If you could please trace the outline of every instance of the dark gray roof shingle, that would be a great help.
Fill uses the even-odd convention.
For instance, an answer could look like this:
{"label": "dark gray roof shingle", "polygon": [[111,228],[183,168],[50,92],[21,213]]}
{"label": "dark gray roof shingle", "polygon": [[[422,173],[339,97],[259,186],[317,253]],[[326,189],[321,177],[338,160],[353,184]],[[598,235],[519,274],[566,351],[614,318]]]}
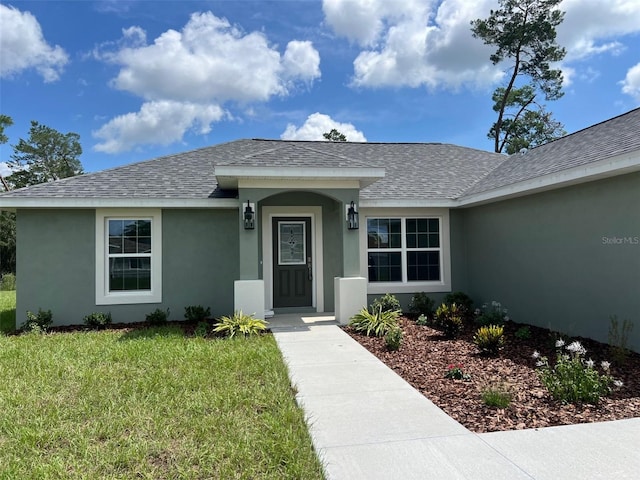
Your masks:
{"label": "dark gray roof shingle", "polygon": [[467,190],[464,196],[488,191],[505,186],[559,172],[569,169],[608,159],[631,152],[640,150],[640,107],[619,116],[592,126],[530,150],[523,154],[513,154],[498,168]]}

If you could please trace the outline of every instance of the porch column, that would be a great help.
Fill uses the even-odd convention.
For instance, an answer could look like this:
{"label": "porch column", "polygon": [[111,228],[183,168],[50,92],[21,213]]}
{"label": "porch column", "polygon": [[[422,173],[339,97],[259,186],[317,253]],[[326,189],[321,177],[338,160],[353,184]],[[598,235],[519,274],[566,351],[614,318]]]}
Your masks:
{"label": "porch column", "polygon": [[[240,199],[239,220],[239,245],[240,263],[239,268],[241,280],[254,280],[259,278],[259,237],[258,233],[260,228],[258,214],[258,202],[247,199]],[[254,216],[254,229],[245,229],[244,220],[244,211],[246,206],[248,200],[253,204]]]}
{"label": "porch column", "polygon": [[[259,278],[259,226],[258,201],[240,195],[239,200],[240,204],[239,213],[239,267],[240,279],[234,282],[234,310],[249,314],[255,314],[256,318],[264,318],[265,308],[264,281]],[[248,201],[252,203],[251,207],[254,213],[253,228],[245,228],[245,210]]]}
{"label": "porch column", "polygon": [[342,203],[341,213],[343,260],[343,276],[334,278],[334,311],[336,320],[342,324],[347,324],[352,316],[367,305],[367,280],[361,276],[360,267],[360,241],[361,229],[349,230],[347,220],[347,210],[352,200],[359,211],[359,199],[357,193],[354,197],[353,192],[346,192],[347,196]]}

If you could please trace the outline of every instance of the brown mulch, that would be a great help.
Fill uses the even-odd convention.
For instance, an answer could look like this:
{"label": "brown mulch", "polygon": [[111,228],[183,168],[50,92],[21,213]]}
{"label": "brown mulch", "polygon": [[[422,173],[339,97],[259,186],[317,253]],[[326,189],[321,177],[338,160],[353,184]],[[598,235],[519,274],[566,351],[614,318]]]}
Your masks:
{"label": "brown mulch", "polygon": [[[640,417],[640,354],[631,352],[622,366],[613,362],[608,345],[587,339],[577,338],[587,350],[586,358],[592,358],[598,366],[601,360],[612,362],[611,372],[613,377],[623,381],[624,385],[595,405],[587,404],[577,405],[561,403],[552,399],[539,379],[532,354],[536,350],[551,360],[555,359],[555,334],[545,329],[530,326],[531,335],[529,339],[518,339],[513,335],[521,325],[509,321],[505,326],[506,345],[499,355],[493,358],[481,355],[472,340],[476,327],[469,324],[457,339],[447,339],[438,331],[426,326],[417,326],[414,321],[403,317],[401,322],[404,338],[400,350],[395,352],[388,351],[382,338],[368,337],[356,333],[347,326],[345,331],[414,387],[453,418],[470,430],[478,433],[594,422]],[[488,386],[499,386],[508,390],[512,396],[511,404],[505,409],[485,406],[480,393]],[[451,364],[462,364],[464,372],[471,375],[468,381],[447,379],[444,375]]]}

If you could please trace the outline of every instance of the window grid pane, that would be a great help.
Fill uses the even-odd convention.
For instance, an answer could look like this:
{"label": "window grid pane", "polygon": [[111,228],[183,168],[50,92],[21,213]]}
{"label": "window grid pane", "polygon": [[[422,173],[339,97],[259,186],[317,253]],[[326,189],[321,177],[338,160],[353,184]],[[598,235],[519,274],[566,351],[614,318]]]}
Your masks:
{"label": "window grid pane", "polygon": [[108,219],[109,291],[140,291],[151,290],[151,247],[152,243],[151,236],[151,221],[134,219]]}
{"label": "window grid pane", "polygon": [[370,252],[368,257],[369,279],[370,282],[398,282],[402,281],[402,267],[401,252]]}
{"label": "window grid pane", "polygon": [[439,248],[439,223],[438,219],[427,219],[422,218],[418,219],[406,219],[406,243],[408,249],[417,248]]}
{"label": "window grid pane", "polygon": [[440,281],[440,270],[439,251],[411,251],[407,253],[407,277],[409,281]]}
{"label": "window grid pane", "polygon": [[402,223],[400,218],[381,219],[368,219],[367,222],[368,244],[369,248],[401,248],[402,238]]}

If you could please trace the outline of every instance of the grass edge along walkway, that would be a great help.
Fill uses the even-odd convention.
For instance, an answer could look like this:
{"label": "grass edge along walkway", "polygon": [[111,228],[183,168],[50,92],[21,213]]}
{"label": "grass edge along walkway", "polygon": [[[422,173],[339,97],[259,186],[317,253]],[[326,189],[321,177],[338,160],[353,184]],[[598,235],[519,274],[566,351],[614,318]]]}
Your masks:
{"label": "grass edge along walkway", "polygon": [[301,409],[296,404],[279,349],[271,335],[249,338],[211,340],[185,337],[180,327],[117,331],[60,333],[41,335],[0,336],[0,369],[3,380],[0,384],[0,478],[132,478],[323,479],[321,464],[314,452]]}

